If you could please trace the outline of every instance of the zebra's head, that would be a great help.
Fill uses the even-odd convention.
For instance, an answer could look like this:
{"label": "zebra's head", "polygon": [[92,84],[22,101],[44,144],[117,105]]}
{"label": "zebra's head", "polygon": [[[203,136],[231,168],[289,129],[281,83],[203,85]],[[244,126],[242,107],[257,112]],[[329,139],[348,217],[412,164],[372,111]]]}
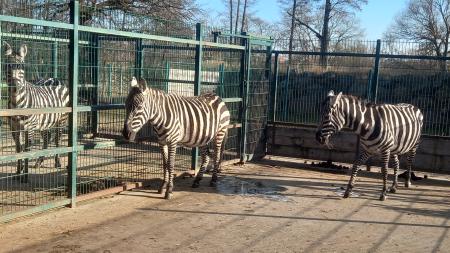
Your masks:
{"label": "zebra's head", "polygon": [[124,126],[122,134],[127,140],[132,141],[134,140],[137,133],[144,125],[148,121],[149,117],[148,105],[149,101],[146,98],[148,94],[148,90],[146,82],[143,78],[138,81],[134,76],[131,82],[131,88],[125,103],[126,115]]}
{"label": "zebra's head", "polygon": [[7,42],[3,42],[3,53],[6,59],[5,58],[5,62],[7,77],[8,81],[11,82],[16,79],[16,80],[20,80],[23,81],[24,79],[24,67],[25,57],[27,54],[27,46],[25,45],[21,45],[19,50],[17,51],[13,50],[13,49]]}
{"label": "zebra's head", "polygon": [[331,90],[328,94],[327,98],[323,101],[321,111],[322,109],[321,116],[321,121],[318,127],[316,134],[316,140],[322,144],[329,146],[329,139],[334,133],[338,131],[343,127],[345,122],[341,119],[338,106],[340,100],[342,96],[342,91],[337,95]]}

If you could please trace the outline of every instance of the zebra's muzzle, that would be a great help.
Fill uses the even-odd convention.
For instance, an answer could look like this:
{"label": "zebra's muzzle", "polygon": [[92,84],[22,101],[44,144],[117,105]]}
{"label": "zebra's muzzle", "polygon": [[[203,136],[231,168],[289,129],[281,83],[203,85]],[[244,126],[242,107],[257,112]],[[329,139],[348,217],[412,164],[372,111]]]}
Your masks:
{"label": "zebra's muzzle", "polygon": [[122,133],[123,137],[129,141],[134,141],[136,136],[136,133],[133,132],[128,130],[128,129],[127,125],[124,125],[124,127],[122,131]]}

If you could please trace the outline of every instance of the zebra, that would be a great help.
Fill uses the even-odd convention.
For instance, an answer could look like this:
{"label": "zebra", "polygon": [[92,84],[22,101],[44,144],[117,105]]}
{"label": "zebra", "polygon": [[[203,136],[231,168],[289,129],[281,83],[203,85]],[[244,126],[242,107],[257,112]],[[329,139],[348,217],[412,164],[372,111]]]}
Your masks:
{"label": "zebra", "polygon": [[418,107],[408,104],[377,104],[367,103],[356,97],[349,95],[343,95],[341,91],[337,96],[331,90],[322,105],[322,119],[316,133],[316,139],[322,144],[329,146],[329,138],[344,127],[348,128],[360,137],[359,155],[353,165],[351,177],[343,197],[348,198],[354,186],[359,167],[365,163],[369,157],[380,154],[382,162],[383,187],[380,199],[382,201],[386,199],[387,191],[388,163],[391,156],[394,167],[394,179],[390,192],[393,193],[397,192],[398,180],[397,174],[399,167],[398,155],[407,155],[407,169],[405,183],[405,187],[411,187],[411,167],[419,144],[423,123],[423,115]]}
{"label": "zebra", "polygon": [[[60,107],[65,107],[69,105],[69,89],[65,86],[57,79],[52,78],[41,80],[36,84],[32,84],[25,80],[24,64],[28,49],[26,45],[21,45],[19,51],[14,51],[8,43],[4,42],[4,54],[6,57],[7,82],[9,87],[9,96],[8,109],[21,108],[37,108]],[[30,150],[35,131],[40,131],[43,139],[43,148],[46,149],[51,136],[50,129],[56,126],[55,144],[58,148],[62,133],[60,126],[66,122],[67,118],[67,114],[55,113],[50,114],[39,114],[23,116],[13,116],[9,118],[12,133],[17,153],[19,153]],[[17,174],[26,174],[19,179],[23,182],[27,182],[28,164],[28,159],[25,160],[19,159],[17,165]],[[40,156],[36,162],[35,167],[39,168],[44,160],[44,156]],[[55,168],[61,167],[61,162],[58,154],[55,157]],[[25,141],[21,141],[24,137]]]}
{"label": "zebra", "polygon": [[156,134],[163,160],[164,178],[157,193],[162,194],[166,188],[165,199],[171,199],[173,187],[173,171],[177,144],[187,147],[200,147],[201,159],[200,169],[192,185],[193,188],[197,188],[209,162],[209,144],[212,143],[214,152],[213,157],[213,172],[210,186],[215,186],[218,179],[217,175],[221,162],[227,133],[230,122],[230,113],[226,105],[219,96],[212,94],[207,94],[191,97],[181,96],[177,94],[167,94],[160,90],[148,87],[145,80],[132,77],[131,86],[125,105],[126,116],[122,133],[124,137],[130,141],[134,140],[137,132],[148,122],[153,128]]}

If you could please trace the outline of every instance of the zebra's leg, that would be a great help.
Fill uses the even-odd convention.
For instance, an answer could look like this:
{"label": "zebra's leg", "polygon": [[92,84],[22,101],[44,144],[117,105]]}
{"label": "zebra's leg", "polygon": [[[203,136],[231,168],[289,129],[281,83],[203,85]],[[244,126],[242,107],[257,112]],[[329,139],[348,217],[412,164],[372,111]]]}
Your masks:
{"label": "zebra's leg", "polygon": [[200,148],[201,158],[201,163],[199,171],[192,185],[192,188],[198,188],[200,184],[200,182],[207,167],[210,159],[209,153],[209,149],[208,145],[207,145]]}
{"label": "zebra's leg", "polygon": [[163,193],[164,189],[167,188],[168,182],[168,146],[166,145],[160,145],[160,151],[162,156],[163,164],[163,174],[164,172],[163,180],[159,188],[158,192],[159,194]]}
{"label": "zebra's leg", "polygon": [[173,192],[173,173],[175,160],[176,148],[176,144],[169,144],[168,147],[168,167],[167,165],[168,173],[168,181],[167,188],[165,194],[165,199],[171,199],[172,195],[173,195],[172,190]]}
{"label": "zebra's leg", "polygon": [[391,158],[393,162],[394,168],[394,177],[392,186],[390,190],[391,193],[396,193],[398,185],[398,178],[399,162],[398,155],[392,155]]}
{"label": "zebra's leg", "polygon": [[[13,132],[12,133],[15,144],[16,149],[16,153],[21,153],[23,150],[23,146],[21,142],[21,131],[17,130],[13,130]],[[23,161],[22,159],[18,159],[17,164],[17,169],[16,174],[18,175],[22,174],[24,166]],[[16,180],[20,178],[18,177],[12,177]]]}
{"label": "zebra's leg", "polygon": [[390,151],[389,150],[385,152],[381,154],[381,156],[383,164],[382,167],[383,185],[382,191],[380,197],[380,201],[384,201],[386,199],[387,193],[387,189],[388,171],[389,159],[390,155]]}
{"label": "zebra's leg", "polygon": [[[31,147],[34,139],[34,131],[32,130],[30,130],[25,132],[25,146],[24,148],[25,152],[31,151]],[[22,183],[26,183],[28,182],[29,164],[29,160],[27,157],[25,160],[24,169],[24,173],[20,180]]]}
{"label": "zebra's leg", "polygon": [[226,128],[221,130],[217,133],[216,138],[214,145],[214,165],[213,174],[211,179],[210,186],[215,187],[217,184],[218,177],[217,174],[219,171],[221,165],[223,154],[224,149],[225,139],[227,133],[227,129]]}
{"label": "zebra's leg", "polygon": [[347,189],[346,190],[343,196],[344,198],[348,198],[350,195],[353,189],[356,179],[356,177],[361,165],[365,163],[369,157],[369,154],[363,149],[361,149],[360,152],[358,159],[354,162],[352,169],[352,174],[348,183]]}
{"label": "zebra's leg", "polygon": [[[43,149],[47,149],[48,147],[48,143],[50,138],[51,138],[50,134],[51,136],[50,130],[45,130],[41,132],[41,134],[43,141]],[[39,169],[44,161],[45,157],[44,156],[40,156],[42,157],[39,157],[35,164],[35,169]]]}
{"label": "zebra's leg", "polygon": [[[55,138],[54,143],[55,141],[55,145],[58,149],[59,146],[62,134],[62,129],[58,126],[56,130]],[[60,159],[59,154],[56,154],[55,157],[55,168],[62,168]],[[50,135],[49,136],[50,138]]]}
{"label": "zebra's leg", "polygon": [[411,185],[411,176],[412,164],[414,160],[418,146],[418,142],[408,153],[407,158],[407,171],[405,181],[405,187],[409,188]]}

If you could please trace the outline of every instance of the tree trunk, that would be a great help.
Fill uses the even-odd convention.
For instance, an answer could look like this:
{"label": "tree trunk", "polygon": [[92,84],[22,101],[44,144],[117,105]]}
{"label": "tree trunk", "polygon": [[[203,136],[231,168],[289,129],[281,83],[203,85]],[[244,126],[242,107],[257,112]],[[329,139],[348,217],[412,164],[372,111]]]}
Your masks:
{"label": "tree trunk", "polygon": [[246,21],[246,13],[248,0],[245,0],[244,5],[242,20],[241,27],[241,32],[244,32],[244,29]]}
{"label": "tree trunk", "polygon": [[297,2],[298,1],[294,0],[292,10],[292,14],[291,25],[289,41],[289,50],[288,61],[288,65],[292,64],[291,63],[292,54],[291,54],[293,47],[293,36],[295,27],[295,23],[296,9]]}
{"label": "tree trunk", "polygon": [[330,37],[329,32],[329,27],[331,8],[331,0],[326,0],[325,6],[325,10],[323,22],[322,36],[320,40],[320,53],[321,51],[320,60],[320,65],[325,68],[327,67],[327,56],[324,54],[328,52],[329,41]]}

